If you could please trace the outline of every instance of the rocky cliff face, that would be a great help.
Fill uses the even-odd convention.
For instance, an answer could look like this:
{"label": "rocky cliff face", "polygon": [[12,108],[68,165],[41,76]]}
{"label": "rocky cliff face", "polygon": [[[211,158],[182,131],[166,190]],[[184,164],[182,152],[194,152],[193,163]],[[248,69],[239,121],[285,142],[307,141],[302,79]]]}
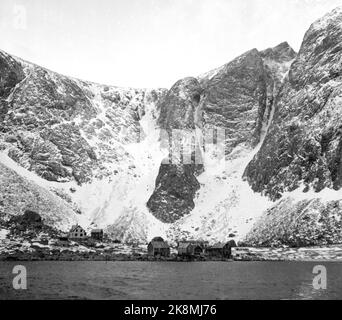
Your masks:
{"label": "rocky cliff face", "polygon": [[[342,97],[342,9],[338,8],[312,24],[305,36],[300,50],[292,66],[276,101],[274,118],[263,145],[246,169],[245,176],[254,191],[261,192],[274,200],[284,198],[266,213],[254,230],[246,237],[251,244],[288,243],[292,245],[296,243],[313,244],[341,241],[339,235],[342,231],[340,223],[340,193],[333,190],[340,190],[342,186],[342,168],[341,164],[342,140],[341,131],[342,111],[341,107]],[[295,196],[291,195],[295,189]]]}
{"label": "rocky cliff face", "polygon": [[221,128],[225,129],[227,153],[229,154],[235,147],[242,143],[254,148],[260,142],[262,126],[269,118],[274,99],[281,84],[284,76],[296,54],[287,43],[283,43],[274,48],[270,48],[261,52],[255,49],[247,52],[221,68],[200,79],[207,96],[206,103],[204,109],[204,125],[206,129],[211,128]]}
{"label": "rocky cliff face", "polygon": [[341,188],[341,148],[342,144],[340,123],[342,114],[340,109],[342,72],[341,65],[342,52],[341,48],[342,32],[341,23],[342,15],[339,9],[313,24],[305,36],[299,53],[290,69],[289,74],[277,99],[274,118],[270,130],[260,151],[246,169],[245,175],[254,190],[268,195],[273,199],[279,199],[284,192],[294,190],[303,184],[308,191],[311,187],[318,192],[327,187],[337,190]]}

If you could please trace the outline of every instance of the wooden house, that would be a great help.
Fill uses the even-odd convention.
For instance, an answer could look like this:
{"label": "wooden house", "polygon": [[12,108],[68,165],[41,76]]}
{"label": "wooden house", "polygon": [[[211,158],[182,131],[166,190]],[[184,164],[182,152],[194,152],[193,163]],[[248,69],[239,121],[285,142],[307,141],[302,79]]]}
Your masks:
{"label": "wooden house", "polygon": [[191,244],[188,242],[181,242],[177,244],[179,245],[177,247],[178,255],[180,256],[186,256],[191,255]]}
{"label": "wooden house", "polygon": [[195,242],[179,242],[178,245],[177,249],[179,257],[180,256],[198,256],[202,254],[203,252],[203,247]]}
{"label": "wooden house", "polygon": [[103,229],[93,229],[91,232],[91,238],[97,240],[102,241],[103,239],[104,232],[103,234]]}
{"label": "wooden house", "polygon": [[87,238],[87,236],[86,232],[82,227],[78,225],[73,225],[69,232],[69,238],[73,240],[83,240]]}
{"label": "wooden house", "polygon": [[58,238],[58,242],[57,240],[56,245],[60,246],[65,247],[69,246],[70,243],[67,235],[65,234],[64,234],[59,237]]}
{"label": "wooden house", "polygon": [[148,244],[147,249],[148,251],[148,255],[151,256],[169,257],[170,255],[170,248],[167,242],[166,242],[160,237],[159,237],[152,239],[152,241]]}
{"label": "wooden house", "polygon": [[206,250],[206,251],[209,256],[209,257],[226,258],[230,258],[231,256],[231,248],[236,246],[235,242],[236,241],[232,240],[226,243],[217,243],[212,246],[209,246]]}

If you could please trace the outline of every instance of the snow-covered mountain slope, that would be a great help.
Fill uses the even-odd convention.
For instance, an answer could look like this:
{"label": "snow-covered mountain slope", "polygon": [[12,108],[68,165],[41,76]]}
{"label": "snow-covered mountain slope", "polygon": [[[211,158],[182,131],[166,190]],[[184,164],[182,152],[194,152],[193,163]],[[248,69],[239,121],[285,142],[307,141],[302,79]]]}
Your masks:
{"label": "snow-covered mountain slope", "polygon": [[246,241],[251,244],[303,244],[341,242],[342,226],[340,222],[342,193],[342,138],[341,134],[342,110],[342,8],[338,8],[311,25],[305,36],[300,50],[291,68],[277,99],[274,118],[263,145],[245,171],[245,176],[253,190],[269,196],[272,200],[280,199],[262,218],[247,237]]}
{"label": "snow-covered mountain slope", "polygon": [[[158,143],[158,134],[155,128],[158,115],[157,101],[167,91],[162,89],[150,90],[112,87],[68,78],[4,53],[0,52],[1,81],[0,86],[2,95],[0,102],[1,107],[0,140],[1,162],[15,170],[19,174],[26,177],[28,172],[31,180],[57,197],[56,201],[64,201],[71,206],[73,211],[68,213],[76,216],[79,222],[86,228],[93,226],[105,227],[115,224],[114,236],[118,235],[122,240],[141,239],[139,229],[144,228],[144,239],[156,222],[146,208],[145,203],[149,196],[159,163],[163,156]],[[0,209],[4,217],[10,214],[22,214],[21,210],[10,210],[5,203]],[[35,202],[32,206],[45,217],[46,208]],[[2,190],[1,199],[6,197],[6,190]],[[128,229],[137,229],[137,234]],[[54,225],[52,216],[49,222]],[[61,216],[67,213],[61,211]]]}
{"label": "snow-covered mountain slope", "polygon": [[342,195],[340,191],[325,189],[318,193],[311,191],[304,194],[301,189],[286,194],[263,214],[246,236],[244,242],[249,245],[266,247],[287,245],[295,247],[318,245],[336,244],[342,242]]}
{"label": "snow-covered mountain slope", "polygon": [[[43,218],[46,223],[64,231],[68,230],[70,227],[78,221],[77,215],[70,204],[56,196],[53,192],[46,189],[29,179],[30,174],[25,174],[22,169],[18,169],[23,174],[19,174],[12,168],[16,168],[16,163],[12,164],[10,159],[6,159],[4,155],[0,155],[0,209],[1,219],[7,220],[13,215],[24,212],[26,210],[35,210],[39,208]],[[8,166],[4,165],[5,162]]]}
{"label": "snow-covered mountain slope", "polygon": [[[270,120],[275,83],[294,54],[287,45],[280,50],[269,49],[272,55],[254,50],[238,58],[215,74],[210,80],[190,78],[182,81],[167,93],[164,89],[150,90],[112,87],[69,78],[1,52],[0,57],[2,74],[0,140],[1,162],[22,177],[31,181],[65,203],[73,211],[66,213],[73,219],[75,214],[77,221],[87,229],[94,227],[105,228],[112,237],[127,241],[145,241],[154,236],[160,235],[174,240],[184,235],[222,241],[235,232],[237,236],[249,226],[256,213],[242,203],[241,198],[249,194],[252,201],[260,201],[258,212],[263,210],[267,201],[252,192],[241,179],[242,172],[252,155]],[[161,128],[170,133],[174,129],[187,129],[190,135],[194,129],[197,137],[197,150],[205,163],[187,168],[181,163],[174,172],[171,165],[159,166],[170,153],[161,140]],[[240,132],[239,124],[234,133],[238,138],[222,159],[217,158],[216,146],[203,148],[199,139],[215,125],[219,126],[245,121],[246,115],[251,127],[258,127],[257,133]],[[250,73],[250,88],[246,91],[243,87],[246,83],[240,77],[248,69]],[[10,210],[5,204],[0,209],[5,218],[10,214],[20,214],[22,210]],[[33,208],[44,216],[45,209],[36,202]],[[227,92],[231,82],[239,92],[233,97],[229,96],[236,91]],[[160,189],[155,189],[155,183],[164,171],[166,175],[160,179]],[[217,166],[217,161],[223,161],[225,165]],[[261,90],[272,88],[271,93]],[[273,70],[268,67],[273,60]],[[224,105],[230,105],[231,113]],[[176,192],[180,197],[174,196],[171,192]],[[55,224],[53,217],[48,222]],[[4,190],[1,197],[7,197]],[[164,189],[165,182],[170,186]],[[280,65],[279,71],[274,65]],[[243,114],[239,116],[239,107]]]}
{"label": "snow-covered mountain slope", "polygon": [[[256,151],[272,115],[272,105],[277,81],[295,54],[286,44],[263,52],[253,50],[239,57],[214,74],[210,79],[189,79],[181,81],[168,92],[162,89],[149,90],[112,87],[69,78],[1,52],[2,84],[0,138],[1,162],[23,177],[27,178],[67,205],[69,210],[62,213],[73,219],[75,215],[78,222],[88,230],[93,227],[105,228],[112,237],[127,241],[145,241],[154,236],[160,235],[172,240],[185,236],[208,239],[212,241],[226,239],[230,236],[243,234],[252,224],[253,219],[267,206],[268,200],[252,192],[246,183],[241,180],[243,169]],[[198,166],[180,164],[175,167],[171,164],[163,166],[162,162],[170,153],[161,140],[161,129],[170,133],[174,129],[186,129],[191,134],[193,129],[197,138],[196,152],[200,152],[203,162]],[[228,151],[224,152],[221,160],[216,145],[202,147],[200,139],[213,128],[220,127],[226,129],[233,135],[229,140]],[[9,210],[8,205],[1,205],[4,218],[11,214],[20,214],[22,210]],[[242,199],[249,195],[249,203],[258,202],[258,211],[252,210]],[[32,207],[44,216],[46,209],[37,202]],[[55,225],[56,215],[51,215],[50,223]],[[160,188],[155,190],[155,180]],[[4,190],[1,197],[7,197]]]}
{"label": "snow-covered mountain slope", "polygon": [[[169,90],[164,89],[146,90],[102,85],[63,76],[0,51],[0,175],[7,178],[0,185],[0,218],[5,219],[29,209],[39,212],[48,224],[64,229],[76,221],[88,230],[94,227],[103,227],[110,236],[128,242],[144,242],[157,235],[173,241],[183,238],[222,241],[232,238],[254,244],[292,244],[340,241],[333,234],[340,230],[339,217],[341,178],[340,106],[341,102],[341,9],[337,9],[312,25],[305,37],[298,56],[286,42],[264,51],[250,50],[229,63],[202,76],[180,80]],[[169,135],[175,136],[175,129],[183,133],[180,145],[170,144]],[[17,204],[10,203],[16,189]],[[190,140],[190,149],[183,148]]]}

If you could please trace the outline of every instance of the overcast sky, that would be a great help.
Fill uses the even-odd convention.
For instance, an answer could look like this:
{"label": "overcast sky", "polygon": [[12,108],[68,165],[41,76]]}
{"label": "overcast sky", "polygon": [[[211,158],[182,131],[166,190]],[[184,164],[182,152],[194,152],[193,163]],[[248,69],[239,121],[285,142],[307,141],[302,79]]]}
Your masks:
{"label": "overcast sky", "polygon": [[305,32],[312,22],[334,8],[341,4],[341,0],[15,0],[0,0],[0,49],[60,73],[96,82],[121,86],[144,87],[169,87],[180,78],[187,76],[196,76],[226,63],[235,57],[252,48],[265,49],[287,40],[297,52]]}

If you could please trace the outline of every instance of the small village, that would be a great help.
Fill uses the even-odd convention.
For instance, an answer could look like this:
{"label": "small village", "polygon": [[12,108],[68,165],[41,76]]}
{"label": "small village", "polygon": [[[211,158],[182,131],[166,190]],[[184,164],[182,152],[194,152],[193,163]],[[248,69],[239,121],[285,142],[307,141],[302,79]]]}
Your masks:
{"label": "small village", "polygon": [[160,237],[155,237],[148,243],[122,243],[120,240],[112,238],[101,229],[97,228],[86,231],[83,227],[77,224],[72,226],[68,232],[62,232],[45,225],[41,217],[38,213],[27,210],[23,215],[12,218],[10,221],[0,226],[0,260],[99,260],[103,261],[130,260],[155,261],[199,261],[222,260],[224,261],[232,259],[232,248],[236,247],[235,241],[231,240],[225,243],[217,243],[211,246],[208,241],[183,239],[179,241],[174,241],[170,244]]}
{"label": "small village", "polygon": [[[232,258],[231,252],[233,248],[237,246],[234,240],[231,240],[225,243],[220,242],[210,246],[208,241],[196,240],[187,240],[179,241],[175,247],[170,246],[162,237],[154,237],[148,244],[146,249],[149,260],[163,260],[171,258],[175,258],[178,260],[186,261],[199,260],[227,260]],[[67,247],[70,245],[70,241],[76,241],[92,247],[98,242],[104,242],[104,233],[103,229],[93,229],[90,233],[90,237],[88,237],[86,231],[79,225],[73,225],[68,234],[65,234],[59,237],[57,244],[60,246]],[[116,239],[115,243],[120,243]],[[106,242],[111,241],[107,239]]]}
{"label": "small village", "polygon": [[[237,246],[234,240],[231,240],[226,243],[217,243],[213,245],[209,245],[208,241],[185,240],[177,243],[176,250],[178,259],[185,260],[227,260],[232,258],[232,248]],[[163,238],[159,237],[154,237],[147,247],[148,256],[158,258],[166,258],[170,257],[171,250],[169,245]]]}
{"label": "small village", "polygon": [[22,215],[14,217],[6,222],[0,220],[0,261],[122,261],[170,261],[178,262],[201,261],[302,261],[331,260],[342,261],[342,245],[307,247],[247,247],[242,243],[236,244],[234,240],[212,244],[207,241],[182,239],[178,241],[169,243],[160,237],[155,237],[148,243],[123,243],[119,240],[110,238],[102,229],[93,229],[88,232],[79,225],[73,225],[67,234],[45,225],[39,213],[28,210]]}

